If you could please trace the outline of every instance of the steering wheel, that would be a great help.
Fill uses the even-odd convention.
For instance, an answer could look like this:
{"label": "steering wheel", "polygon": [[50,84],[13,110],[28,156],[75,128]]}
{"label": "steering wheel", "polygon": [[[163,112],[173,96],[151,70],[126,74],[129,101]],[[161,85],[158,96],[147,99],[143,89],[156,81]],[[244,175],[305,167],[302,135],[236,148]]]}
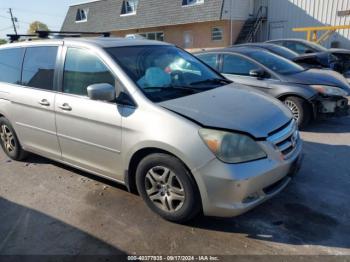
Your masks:
{"label": "steering wheel", "polygon": [[172,71],[170,75],[171,77],[172,83],[175,85],[183,85],[184,83],[184,75],[182,71],[178,70],[173,70],[175,71]]}

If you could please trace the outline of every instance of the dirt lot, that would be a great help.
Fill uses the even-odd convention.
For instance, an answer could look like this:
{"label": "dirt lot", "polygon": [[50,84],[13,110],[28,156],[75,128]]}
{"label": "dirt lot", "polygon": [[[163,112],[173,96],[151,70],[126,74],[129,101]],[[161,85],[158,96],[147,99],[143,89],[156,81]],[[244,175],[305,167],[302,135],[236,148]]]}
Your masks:
{"label": "dirt lot", "polygon": [[0,151],[0,254],[59,254],[63,255],[94,254],[136,254],[193,255],[260,254],[350,254],[350,118],[342,118],[315,123],[307,132],[303,132],[305,159],[301,172],[287,189],[275,198],[245,215],[230,219],[200,218],[187,225],[177,225],[164,221],[149,211],[139,197],[129,193],[123,187],[33,155],[24,163],[12,162]]}

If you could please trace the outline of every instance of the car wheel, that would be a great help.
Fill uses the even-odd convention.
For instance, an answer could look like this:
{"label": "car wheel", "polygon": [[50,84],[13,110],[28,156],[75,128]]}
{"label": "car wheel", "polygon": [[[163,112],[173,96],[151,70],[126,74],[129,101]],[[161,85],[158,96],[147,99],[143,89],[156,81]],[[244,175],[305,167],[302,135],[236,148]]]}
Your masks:
{"label": "car wheel", "polygon": [[310,123],[312,116],[311,108],[307,101],[301,98],[292,96],[291,97],[287,97],[284,101],[285,105],[289,108],[293,115],[293,117],[297,122],[300,129],[304,128]]}
{"label": "car wheel", "polygon": [[182,162],[175,157],[165,154],[153,154],[144,158],[138,165],[136,173],[136,182],[138,191],[148,206],[152,210],[165,219],[171,221],[179,223],[183,223],[190,220],[200,213],[201,207],[201,202],[195,181]]}
{"label": "car wheel", "polygon": [[2,117],[0,119],[0,140],[1,146],[8,157],[14,160],[18,161],[22,160],[27,156],[27,152],[23,150],[20,144],[16,134],[12,126],[6,118]]}

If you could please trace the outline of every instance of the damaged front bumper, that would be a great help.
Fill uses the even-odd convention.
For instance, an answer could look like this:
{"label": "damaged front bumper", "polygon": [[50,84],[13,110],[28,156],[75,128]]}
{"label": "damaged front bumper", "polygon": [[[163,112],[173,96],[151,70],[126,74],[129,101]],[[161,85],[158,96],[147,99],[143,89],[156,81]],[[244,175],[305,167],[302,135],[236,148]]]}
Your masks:
{"label": "damaged front bumper", "polygon": [[314,109],[317,116],[322,116],[335,117],[346,116],[350,114],[349,100],[347,97],[333,96],[319,96],[315,101]]}

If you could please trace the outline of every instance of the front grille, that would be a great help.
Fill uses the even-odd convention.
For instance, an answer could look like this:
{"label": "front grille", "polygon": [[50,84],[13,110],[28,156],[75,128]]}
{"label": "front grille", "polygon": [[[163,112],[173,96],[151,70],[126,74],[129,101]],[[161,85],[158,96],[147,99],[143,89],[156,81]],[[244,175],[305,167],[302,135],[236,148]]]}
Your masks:
{"label": "front grille", "polygon": [[282,129],[278,129],[278,131],[277,132],[273,132],[273,135],[269,136],[267,140],[271,142],[276,148],[276,149],[280,151],[286,160],[291,155],[297,147],[300,141],[300,139],[299,132],[297,128],[296,121],[293,120],[286,126]]}

